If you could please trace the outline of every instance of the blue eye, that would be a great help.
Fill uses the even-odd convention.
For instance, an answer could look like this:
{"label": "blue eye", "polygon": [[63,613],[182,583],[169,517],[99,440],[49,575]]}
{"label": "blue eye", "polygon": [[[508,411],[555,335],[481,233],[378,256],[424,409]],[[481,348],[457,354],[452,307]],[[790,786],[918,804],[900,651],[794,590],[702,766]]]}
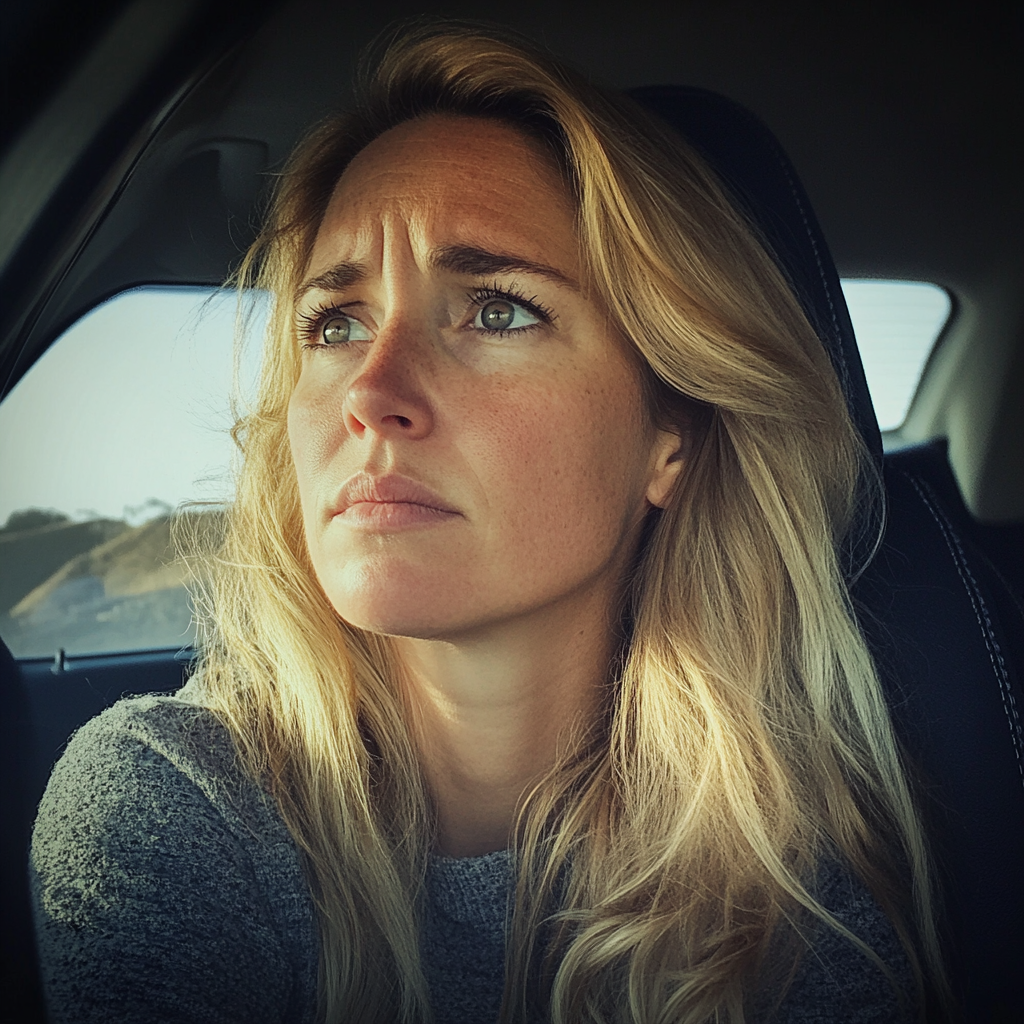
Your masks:
{"label": "blue eye", "polygon": [[505,299],[495,298],[484,302],[480,307],[473,324],[475,328],[494,333],[513,331],[533,326],[542,322],[539,318],[519,304]]}

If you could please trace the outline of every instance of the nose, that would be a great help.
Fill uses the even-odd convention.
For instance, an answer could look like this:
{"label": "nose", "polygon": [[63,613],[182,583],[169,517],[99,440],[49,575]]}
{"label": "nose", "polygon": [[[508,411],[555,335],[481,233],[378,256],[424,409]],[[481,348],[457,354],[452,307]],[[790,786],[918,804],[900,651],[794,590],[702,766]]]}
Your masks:
{"label": "nose", "polygon": [[356,374],[349,382],[344,400],[344,421],[350,434],[362,438],[368,432],[392,439],[415,440],[426,436],[433,430],[434,418],[432,407],[424,388],[428,356],[424,349],[424,340],[417,337],[416,327],[408,323],[396,322],[384,325],[367,349],[366,355]]}

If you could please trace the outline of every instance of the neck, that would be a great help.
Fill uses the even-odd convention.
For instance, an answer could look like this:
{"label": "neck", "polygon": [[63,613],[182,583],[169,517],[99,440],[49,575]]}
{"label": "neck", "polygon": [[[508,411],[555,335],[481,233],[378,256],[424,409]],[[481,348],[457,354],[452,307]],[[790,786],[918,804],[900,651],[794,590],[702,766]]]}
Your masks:
{"label": "neck", "polygon": [[404,666],[414,734],[426,779],[438,813],[438,850],[452,857],[475,856],[508,846],[518,807],[530,788],[550,770],[577,729],[589,726],[602,708],[616,633],[609,620],[607,593],[570,601],[460,637],[441,640],[397,638],[397,648]]}

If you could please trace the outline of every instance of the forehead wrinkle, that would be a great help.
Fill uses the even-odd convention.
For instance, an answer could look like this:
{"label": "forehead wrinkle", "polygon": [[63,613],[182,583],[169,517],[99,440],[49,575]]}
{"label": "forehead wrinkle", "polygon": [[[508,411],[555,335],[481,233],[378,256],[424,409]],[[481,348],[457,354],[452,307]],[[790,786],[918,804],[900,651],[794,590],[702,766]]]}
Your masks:
{"label": "forehead wrinkle", "polygon": [[[362,151],[344,171],[335,187],[316,247],[334,248],[343,240],[365,260],[365,243],[376,252],[368,264],[376,265],[379,256],[384,273],[396,246],[410,248],[413,259],[423,270],[442,271],[476,277],[517,271],[534,274],[580,292],[580,284],[572,278],[578,265],[578,240],[571,208],[567,212],[573,252],[565,251],[561,238],[554,248],[567,258],[568,266],[556,255],[553,266],[545,260],[551,216],[525,217],[522,210],[532,208],[537,189],[560,207],[566,198],[561,183],[535,180],[539,169],[531,159],[523,174],[496,173],[492,166],[483,177],[494,177],[488,190],[477,177],[467,191],[458,174],[448,176],[448,165],[452,163],[452,147],[447,139],[443,152],[435,152],[439,141],[428,136],[425,143],[420,137],[423,124],[393,129]],[[504,210],[511,202],[510,232],[492,230],[509,216]],[[336,286],[354,283],[336,278],[321,282]],[[527,140],[516,138],[517,147],[532,148]],[[402,138],[401,131],[415,132],[415,139]],[[382,158],[388,147],[394,149],[386,163]],[[364,237],[365,231],[376,236],[376,243]],[[395,235],[399,232],[405,236],[405,244]],[[488,237],[479,238],[480,227]]]}
{"label": "forehead wrinkle", "polygon": [[[339,259],[301,284],[295,291],[294,301],[297,305],[307,292],[317,290],[338,292],[365,281],[373,275],[371,267],[377,263],[377,257],[386,262],[389,245],[389,235],[393,234],[395,224],[411,239],[417,233],[416,216],[416,204],[408,204],[398,197],[390,197],[381,209],[372,211],[369,218],[363,217],[359,200],[344,206],[343,210],[328,210],[318,232],[314,247],[314,257],[320,248],[364,253],[363,259]],[[337,205],[337,199],[332,197],[331,206]]]}

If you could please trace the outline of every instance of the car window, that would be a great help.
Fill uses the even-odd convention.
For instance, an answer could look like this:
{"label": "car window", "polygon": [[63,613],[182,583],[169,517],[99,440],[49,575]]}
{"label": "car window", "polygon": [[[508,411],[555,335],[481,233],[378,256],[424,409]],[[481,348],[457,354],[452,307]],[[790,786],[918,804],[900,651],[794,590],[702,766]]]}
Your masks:
{"label": "car window", "polygon": [[[16,657],[52,657],[59,650],[74,654],[184,647],[194,642],[194,632],[182,567],[171,550],[170,519],[175,509],[192,508],[191,515],[214,517],[231,498],[233,357],[238,301],[234,292],[199,288],[142,288],[123,293],[91,311],[55,342],[0,406],[0,629]],[[930,349],[950,312],[946,292],[927,283],[843,281],[881,427],[888,430],[902,423]],[[266,303],[256,294],[242,311],[247,324],[237,373],[238,401],[252,392]]]}
{"label": "car window", "polygon": [[[175,560],[170,541],[171,511],[201,501],[195,515],[214,516],[231,497],[233,346],[238,301],[234,292],[187,288],[145,288],[124,293],[92,310],[56,341],[0,406],[0,633],[17,657],[52,657],[58,649],[78,654],[188,646],[195,639],[182,568]],[[265,310],[257,295],[244,312],[250,318],[238,374],[241,398],[251,389]]]}
{"label": "car window", "polygon": [[880,429],[885,433],[899,428],[905,419],[928,358],[951,313],[951,299],[944,289],[926,282],[854,279],[843,279],[842,286],[849,309]]}

